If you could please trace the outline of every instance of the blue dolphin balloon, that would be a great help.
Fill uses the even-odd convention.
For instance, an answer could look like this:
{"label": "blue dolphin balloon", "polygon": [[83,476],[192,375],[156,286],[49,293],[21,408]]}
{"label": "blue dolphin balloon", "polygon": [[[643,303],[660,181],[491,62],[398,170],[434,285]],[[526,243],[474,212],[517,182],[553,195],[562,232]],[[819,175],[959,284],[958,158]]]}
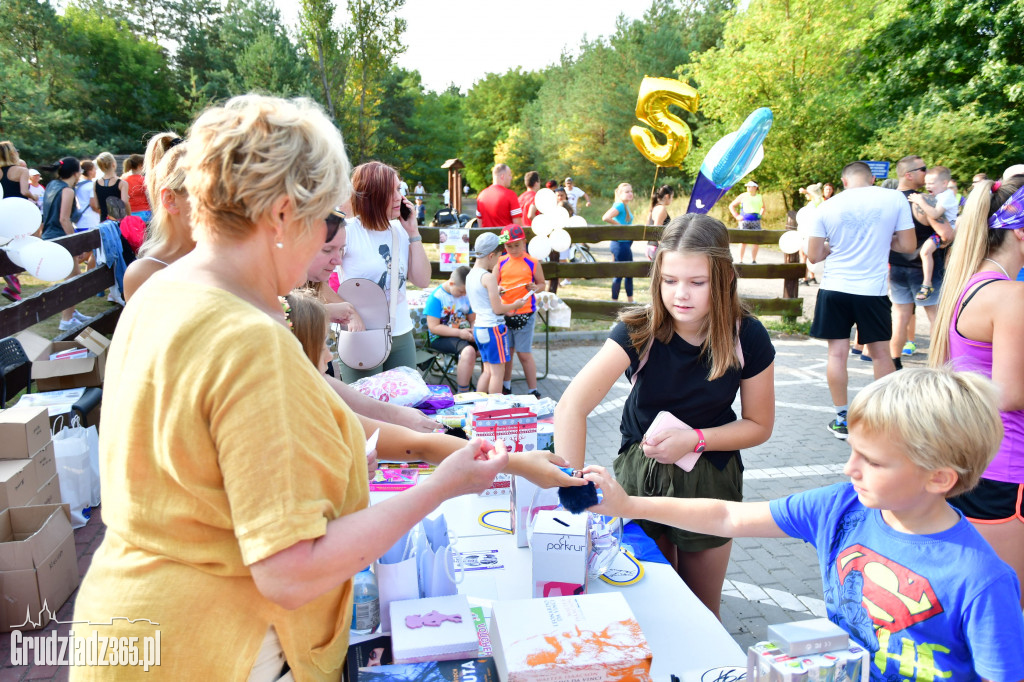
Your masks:
{"label": "blue dolphin balloon", "polygon": [[727,134],[715,143],[704,159],[688,207],[688,212],[705,213],[739,180],[760,165],[764,154],[762,144],[773,123],[773,116],[770,109],[762,107],[751,113],[737,131]]}

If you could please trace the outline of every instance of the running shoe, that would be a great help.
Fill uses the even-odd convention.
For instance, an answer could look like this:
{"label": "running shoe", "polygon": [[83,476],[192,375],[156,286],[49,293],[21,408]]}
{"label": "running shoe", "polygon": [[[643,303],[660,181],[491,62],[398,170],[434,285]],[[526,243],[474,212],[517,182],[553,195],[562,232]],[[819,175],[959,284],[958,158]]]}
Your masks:
{"label": "running shoe", "polygon": [[846,418],[844,414],[831,421],[827,426],[828,431],[834,436],[839,439],[844,440],[848,439],[848,431]]}
{"label": "running shoe", "polygon": [[912,341],[908,341],[904,346],[902,350],[902,354],[906,356],[912,356],[916,351],[916,344]]}

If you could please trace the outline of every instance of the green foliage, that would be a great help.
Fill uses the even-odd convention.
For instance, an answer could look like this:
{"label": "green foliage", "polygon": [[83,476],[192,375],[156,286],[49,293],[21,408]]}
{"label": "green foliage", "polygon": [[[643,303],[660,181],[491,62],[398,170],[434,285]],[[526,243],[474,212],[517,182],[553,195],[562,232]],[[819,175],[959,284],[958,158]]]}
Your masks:
{"label": "green foliage", "polygon": [[699,54],[692,64],[680,70],[697,81],[704,114],[712,121],[687,160],[689,167],[696,171],[707,151],[720,137],[736,129],[751,112],[760,107],[770,107],[774,116],[774,124],[765,142],[765,159],[755,174],[762,186],[781,190],[789,206],[794,206],[798,188],[816,180],[836,180],[842,165],[858,158],[858,150],[868,137],[867,121],[868,101],[863,82],[850,69],[874,2],[866,0],[752,0],[745,10],[732,13],[725,28],[723,45]]}
{"label": "green foliage", "polygon": [[[481,189],[491,184],[491,169],[495,163],[494,156],[495,145],[507,138],[510,129],[519,123],[524,107],[534,99],[545,77],[535,72],[524,72],[517,67],[502,74],[489,73],[469,90],[465,99],[464,114],[468,136],[463,145],[461,158],[466,166],[464,173],[472,186]],[[519,174],[527,169],[512,168],[513,174]]]}

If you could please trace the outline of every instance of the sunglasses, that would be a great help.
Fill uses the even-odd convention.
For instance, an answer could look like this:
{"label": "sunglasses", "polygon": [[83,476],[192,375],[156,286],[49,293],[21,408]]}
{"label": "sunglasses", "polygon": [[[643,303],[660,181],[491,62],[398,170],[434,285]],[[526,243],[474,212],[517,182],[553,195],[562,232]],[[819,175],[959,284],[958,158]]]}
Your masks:
{"label": "sunglasses", "polygon": [[916,172],[921,171],[919,172],[924,172],[928,171],[926,166],[922,166],[917,168],[911,169],[907,172]]}
{"label": "sunglasses", "polygon": [[337,206],[326,219],[327,233],[325,242],[329,242],[333,240],[339,229],[343,228],[346,224],[345,215]]}

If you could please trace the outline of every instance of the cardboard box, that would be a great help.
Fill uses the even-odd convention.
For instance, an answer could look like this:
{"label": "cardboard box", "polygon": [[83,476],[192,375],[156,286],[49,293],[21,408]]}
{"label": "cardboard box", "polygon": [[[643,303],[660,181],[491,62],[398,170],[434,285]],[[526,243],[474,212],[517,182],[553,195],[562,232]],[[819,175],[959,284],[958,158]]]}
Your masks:
{"label": "cardboard box", "polygon": [[57,465],[55,455],[55,447],[52,441],[48,441],[46,445],[33,455],[31,461],[34,463],[36,471],[36,481],[41,485],[57,474]]}
{"label": "cardboard box", "polygon": [[640,627],[621,593],[616,592],[568,597],[500,601],[493,603],[490,633],[500,679],[506,682],[565,682],[583,680],[596,682],[615,680],[650,680],[652,654]]}
{"label": "cardboard box", "polygon": [[62,500],[58,475],[53,475],[47,482],[42,485],[26,506],[34,506],[62,504]]}
{"label": "cardboard box", "polygon": [[533,597],[540,598],[585,594],[587,587],[587,563],[590,547],[590,541],[587,525],[589,516],[585,514],[573,514],[564,510],[544,510],[537,513],[531,542]]}
{"label": "cardboard box", "polygon": [[511,533],[515,535],[517,547],[528,547],[529,527],[532,520],[531,515],[531,508],[534,514],[541,510],[556,510],[560,505],[557,494],[558,488],[541,489],[526,478],[516,475],[512,479],[510,507]]}
{"label": "cardboard box", "polygon": [[465,594],[398,601],[389,604],[391,625],[391,648],[394,664],[460,659],[474,657],[478,654],[479,642],[468,600]]}
{"label": "cardboard box", "polygon": [[0,456],[4,459],[30,458],[50,441],[50,428],[46,407],[14,407],[0,412],[0,444],[3,450]]}
{"label": "cardboard box", "polygon": [[[106,355],[110,341],[90,328],[86,328],[72,341],[52,342],[29,331],[21,332],[16,336],[21,342],[28,356],[32,361],[32,376],[40,391],[58,390],[81,387],[101,387],[103,383]],[[77,359],[49,360],[51,354],[62,351],[83,347],[91,352],[90,357]]]}
{"label": "cardboard box", "polygon": [[36,477],[37,465],[33,460],[19,459],[17,460],[0,460],[0,510],[27,505],[39,489],[40,485]]}
{"label": "cardboard box", "polygon": [[8,632],[14,629],[35,630],[45,626],[79,585],[79,574],[69,508],[63,505],[45,505],[9,509],[0,513],[0,591],[5,596],[0,602],[0,632]]}
{"label": "cardboard box", "polygon": [[826,618],[818,618],[779,624],[769,625],[767,629],[767,639],[779,646],[783,652],[791,656],[796,656],[845,649],[849,644],[849,634]]}

